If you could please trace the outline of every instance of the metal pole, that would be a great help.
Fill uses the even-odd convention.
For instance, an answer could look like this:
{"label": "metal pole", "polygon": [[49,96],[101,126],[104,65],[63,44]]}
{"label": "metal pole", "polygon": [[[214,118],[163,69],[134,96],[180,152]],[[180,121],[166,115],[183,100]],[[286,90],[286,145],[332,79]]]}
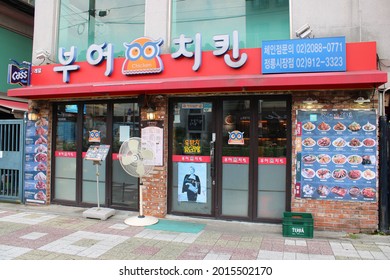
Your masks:
{"label": "metal pole", "polygon": [[140,178],[139,195],[139,218],[144,218],[143,211],[143,188],[142,177]]}
{"label": "metal pole", "polygon": [[96,183],[97,199],[97,205],[98,209],[100,209],[100,205],[99,188],[99,168],[100,162],[98,161],[94,161],[94,162],[96,166],[96,178],[97,182]]}
{"label": "metal pole", "polygon": [[388,88],[383,91],[379,93],[378,99],[379,103],[379,139],[380,145],[379,154],[380,158],[379,165],[379,183],[380,187],[379,202],[379,228],[381,232],[389,232],[389,188],[388,179],[389,175],[388,160],[388,129],[387,118],[385,113],[384,106],[385,94],[390,88]]}

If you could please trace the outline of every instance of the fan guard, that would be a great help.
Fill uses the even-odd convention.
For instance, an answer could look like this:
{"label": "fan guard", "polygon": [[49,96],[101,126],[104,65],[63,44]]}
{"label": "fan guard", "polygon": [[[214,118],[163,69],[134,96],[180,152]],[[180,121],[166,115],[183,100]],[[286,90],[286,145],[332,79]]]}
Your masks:
{"label": "fan guard", "polygon": [[118,156],[120,164],[126,173],[134,177],[140,178],[139,199],[139,210],[140,212],[138,216],[127,218],[125,221],[126,224],[136,226],[143,226],[150,225],[154,224],[158,222],[158,218],[143,215],[143,186],[142,177],[149,174],[153,170],[154,166],[152,161],[154,157],[153,150],[149,147],[151,146],[148,142],[143,142],[141,138],[137,137],[133,137],[123,142],[119,150],[119,154]]}

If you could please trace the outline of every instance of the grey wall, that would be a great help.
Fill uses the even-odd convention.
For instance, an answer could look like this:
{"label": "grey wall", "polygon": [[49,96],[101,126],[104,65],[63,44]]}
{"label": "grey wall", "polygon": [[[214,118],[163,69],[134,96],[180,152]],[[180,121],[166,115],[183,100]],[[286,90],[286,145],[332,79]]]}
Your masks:
{"label": "grey wall", "polygon": [[[382,71],[390,72],[390,0],[294,0],[290,0],[291,24],[291,38],[296,38],[295,31],[306,23],[308,23],[313,31],[315,37],[345,36],[348,42],[373,41],[377,41],[377,51],[380,61]],[[388,87],[390,83],[386,83]]]}

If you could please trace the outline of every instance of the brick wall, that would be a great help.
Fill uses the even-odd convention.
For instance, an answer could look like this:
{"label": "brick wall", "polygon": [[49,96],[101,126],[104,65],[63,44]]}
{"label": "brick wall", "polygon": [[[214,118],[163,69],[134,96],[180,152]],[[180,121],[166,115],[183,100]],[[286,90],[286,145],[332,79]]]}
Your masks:
{"label": "brick wall", "polygon": [[[313,214],[314,220],[314,227],[318,230],[330,230],[352,232],[375,232],[378,228],[378,202],[361,202],[335,201],[295,198],[294,193],[294,185],[296,177],[295,169],[296,153],[295,145],[293,145],[292,156],[292,188],[291,211],[296,212],[309,212]],[[311,93],[305,92],[301,92],[293,93],[292,98],[293,103],[292,114],[292,129],[293,133],[292,138],[293,143],[295,143],[296,137],[295,133],[296,113],[297,109],[307,109],[307,106],[301,102],[309,96],[319,101],[310,109],[368,109],[377,108],[377,103],[376,96],[373,96],[372,91],[324,91]],[[371,99],[372,103],[367,103],[362,106],[352,101],[363,95]]]}
{"label": "brick wall", "polygon": [[[151,173],[144,177],[143,182],[144,182],[143,205],[144,214],[147,215],[161,218],[167,214],[167,193],[168,151],[168,115],[167,100],[166,96],[158,95],[152,97],[152,101],[156,106],[156,120],[162,120],[164,123],[164,145],[163,166],[156,166]],[[146,121],[146,113],[144,110],[141,114],[141,119]]]}

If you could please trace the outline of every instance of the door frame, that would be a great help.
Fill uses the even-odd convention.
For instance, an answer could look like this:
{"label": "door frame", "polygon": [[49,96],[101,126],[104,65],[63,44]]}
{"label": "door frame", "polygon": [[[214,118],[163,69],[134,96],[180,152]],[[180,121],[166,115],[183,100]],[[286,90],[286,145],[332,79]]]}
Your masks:
{"label": "door frame", "polygon": [[[227,216],[221,214],[222,210],[221,206],[222,202],[222,145],[218,145],[218,141],[222,141],[222,124],[223,118],[222,113],[223,101],[228,100],[250,100],[250,116],[251,120],[250,131],[250,142],[249,146],[250,150],[257,150],[258,146],[258,142],[255,136],[257,133],[257,128],[256,124],[258,120],[258,100],[284,100],[287,104],[286,109],[287,115],[286,164],[286,192],[285,207],[286,211],[290,211],[291,207],[291,182],[292,178],[291,173],[292,130],[291,117],[292,108],[291,95],[264,95],[256,94],[256,95],[212,96],[203,97],[189,96],[174,97],[169,99],[168,134],[169,132],[168,144],[168,186],[172,186],[173,175],[172,148],[172,141],[171,137],[173,129],[172,123],[174,110],[173,105],[178,102],[209,102],[213,104],[213,118],[215,121],[213,124],[213,129],[216,134],[215,165],[215,177],[216,183],[212,191],[211,214],[207,215],[194,213],[193,216],[204,216],[224,220],[238,220],[254,222],[259,222],[280,223],[281,219],[261,218],[257,218],[257,204],[258,166],[257,161],[258,155],[254,153],[249,154],[249,174],[248,191],[249,195],[248,206],[248,217]],[[168,212],[177,215],[189,215],[186,213],[172,211],[172,200],[171,187],[168,190]]]}
{"label": "door frame", "polygon": [[[112,152],[113,132],[113,114],[114,104],[119,103],[137,103],[140,107],[140,96],[128,97],[130,98],[120,99],[85,100],[73,100],[53,102],[52,104],[53,118],[53,128],[51,156],[52,160],[51,161],[51,190],[52,194],[51,198],[51,202],[59,203],[63,205],[67,205],[84,207],[88,207],[94,205],[94,203],[83,202],[82,197],[83,170],[82,169],[84,159],[82,158],[83,149],[82,145],[77,145],[76,150],[77,157],[76,160],[76,196],[74,201],[59,199],[55,199],[55,190],[56,192],[55,183],[55,153],[56,151],[55,146],[57,126],[57,105],[62,104],[75,104],[78,108],[78,112],[83,112],[83,105],[88,104],[107,104],[107,118],[106,129],[107,145],[111,145],[105,161],[99,168],[102,169],[104,168],[106,177],[105,182],[105,200],[102,206],[109,206],[107,207],[115,206],[116,209],[131,210],[138,211],[138,209],[132,209],[112,203],[112,169],[113,161],[112,157],[113,151]],[[77,120],[76,134],[77,139],[83,139],[83,115],[78,113]],[[139,206],[137,202],[137,207]]]}

